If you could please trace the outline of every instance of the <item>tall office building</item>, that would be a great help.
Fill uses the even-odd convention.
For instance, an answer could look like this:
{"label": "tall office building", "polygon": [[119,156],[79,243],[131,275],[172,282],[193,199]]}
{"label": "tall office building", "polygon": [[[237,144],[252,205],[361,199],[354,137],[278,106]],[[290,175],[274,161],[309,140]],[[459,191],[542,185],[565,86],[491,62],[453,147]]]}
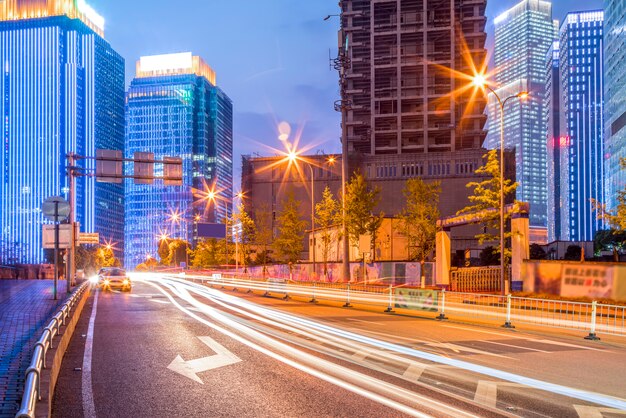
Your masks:
{"label": "tall office building", "polygon": [[626,37],[626,5],[623,0],[605,0],[605,39],[604,51],[605,69],[605,147],[606,203],[608,208],[613,209],[617,206],[617,193],[626,187],[626,170],[621,170],[619,164],[620,158],[626,158]]}
{"label": "tall office building", "polygon": [[[137,63],[136,77],[131,83],[127,96],[126,156],[131,159],[136,152],[152,152],[157,160],[170,156],[177,156],[183,158],[183,186],[166,186],[161,183],[144,185],[126,182],[126,203],[125,252],[127,266],[133,267],[146,260],[146,256],[157,257],[159,235],[165,234],[172,238],[181,238],[192,244],[197,238],[197,222],[220,222],[232,212],[232,134],[233,112],[231,100],[216,85],[215,73],[202,59],[189,53],[142,57]],[[162,175],[162,165],[156,164],[155,175]]]}
{"label": "tall office building", "polygon": [[[516,177],[519,184],[516,199],[530,203],[530,220],[531,226],[543,227],[547,226],[547,205],[548,197],[546,177],[546,141],[547,129],[544,118],[545,70],[545,61],[546,55],[556,37],[556,24],[552,19],[552,7],[550,2],[541,0],[523,0],[512,8],[495,18],[495,83],[500,87],[495,91],[503,100],[522,91],[528,91],[531,95],[521,103],[516,100],[507,102],[505,110],[505,147],[516,150]],[[485,144],[487,148],[500,148],[500,107],[494,95],[490,93],[488,106],[489,124],[488,134]]]}
{"label": "tall office building", "polygon": [[[560,87],[559,54],[560,48],[559,41],[554,41],[546,57],[546,83],[544,114],[547,128],[547,157],[548,209],[547,213],[548,227],[548,242],[561,240],[562,222],[562,211],[563,203],[562,192],[568,193],[567,178],[562,179],[561,172],[562,165],[568,164],[569,156],[566,149],[568,142],[567,137],[561,137],[560,117],[560,98],[561,92]],[[563,181],[565,181],[565,187],[563,187]]]}
{"label": "tall office building", "polygon": [[604,178],[604,149],[603,142],[604,124],[603,120],[604,102],[603,24],[604,16],[603,11],[587,11],[568,14],[561,26],[559,35],[560,39],[561,131],[561,135],[564,139],[564,147],[560,150],[567,153],[569,162],[561,166],[561,177],[567,179],[567,191],[563,190],[564,203],[561,213],[566,228],[562,231],[563,239],[575,241],[591,241],[598,230],[602,229],[603,223],[598,218],[591,199],[603,202],[605,197]]}
{"label": "tall office building", "polygon": [[484,137],[484,98],[478,97],[470,104],[471,91],[454,96],[449,93],[467,85],[468,81],[455,78],[451,70],[472,75],[473,62],[480,69],[486,58],[485,42],[486,0],[459,1],[455,0],[343,0],[339,2],[342,10],[342,48],[346,47],[346,85],[343,99],[348,108],[346,121],[348,147],[350,152],[373,155],[441,153],[481,147]]}
{"label": "tall office building", "polygon": [[[66,154],[72,152],[85,156],[94,156],[97,148],[122,150],[124,143],[124,61],[103,38],[104,19],[83,1],[63,0],[0,0],[0,104],[2,148],[0,155],[0,240],[1,263],[38,263],[43,261],[41,233],[44,219],[40,208],[46,198],[59,195],[68,198],[68,178],[66,174]],[[123,239],[123,185],[96,183],[93,177],[81,177],[77,183],[76,218],[84,232],[99,232],[103,239],[121,243]],[[80,160],[79,165],[88,170],[96,168],[93,160]]]}

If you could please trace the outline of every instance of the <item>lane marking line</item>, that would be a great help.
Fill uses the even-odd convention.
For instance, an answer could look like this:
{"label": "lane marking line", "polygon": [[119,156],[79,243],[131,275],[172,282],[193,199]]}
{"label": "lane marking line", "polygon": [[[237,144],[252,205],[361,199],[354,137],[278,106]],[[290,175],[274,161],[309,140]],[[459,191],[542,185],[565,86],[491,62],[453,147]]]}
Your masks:
{"label": "lane marking line", "polygon": [[517,348],[530,351],[545,353],[546,353],[550,354],[554,352],[543,350],[527,347],[510,344],[503,343],[487,340],[483,340],[480,342],[485,343],[492,344],[510,347]]}
{"label": "lane marking line", "polygon": [[95,320],[97,311],[97,305],[99,292],[96,290],[93,305],[86,338],[84,356],[82,370],[82,386],[83,408],[84,417],[89,418],[96,418],[96,414],[93,394],[92,381],[92,365],[93,343],[93,336],[95,324]]}
{"label": "lane marking line", "polygon": [[168,301],[156,299],[149,299],[149,301],[161,304],[171,304]]}

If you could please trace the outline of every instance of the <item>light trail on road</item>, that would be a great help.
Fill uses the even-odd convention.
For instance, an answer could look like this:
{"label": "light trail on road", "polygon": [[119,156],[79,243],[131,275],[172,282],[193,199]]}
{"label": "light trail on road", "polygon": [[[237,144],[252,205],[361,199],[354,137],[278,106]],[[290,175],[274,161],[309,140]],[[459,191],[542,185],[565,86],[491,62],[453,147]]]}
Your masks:
{"label": "light trail on road", "polygon": [[[406,367],[428,368],[433,364],[446,366],[451,369],[462,370],[526,386],[535,389],[569,397],[616,409],[626,409],[626,401],[618,398],[559,385],[419,350],[361,335],[273,309],[269,309],[223,292],[175,278],[145,278],[146,282],[156,287],[168,297],[177,308],[209,326],[214,327],[173,300],[164,288],[168,289],[174,294],[217,322],[242,332],[247,336],[254,335],[256,340],[300,360],[307,358],[308,364],[292,364],[293,360],[280,358],[280,361],[289,360],[291,365],[309,373],[311,368],[320,368],[341,375],[344,385],[349,379],[351,389],[371,399],[373,395],[380,396],[371,390],[365,394],[358,386],[366,383],[379,391],[383,387],[386,398],[382,403],[391,401],[390,397],[400,397],[403,402],[414,402],[415,393],[388,383],[360,374],[288,346],[268,336],[284,339],[294,344],[363,366],[365,358],[388,364]],[[222,313],[194,298],[190,292],[207,299],[236,315]],[[353,352],[356,360],[345,354],[337,355],[338,351],[310,341],[312,337],[324,341],[345,352]],[[368,360],[365,367],[402,378],[404,377]],[[338,385],[336,377],[329,380],[329,376],[320,376],[316,376]],[[298,334],[302,337],[282,335],[276,328],[288,333]],[[441,404],[428,406],[441,414]],[[453,374],[458,379],[464,379],[461,374]],[[264,353],[276,358],[265,349]],[[453,370],[441,371],[450,374]],[[421,363],[415,359],[430,362]],[[413,380],[405,378],[413,383],[419,384]],[[257,344],[246,339],[249,344]],[[455,410],[455,417],[460,412]]]}
{"label": "light trail on road", "polygon": [[[205,325],[256,350],[288,365],[330,383],[397,410],[410,416],[421,417],[437,416],[474,417],[479,416],[416,393],[401,387],[333,363],[315,356],[279,341],[254,329],[241,321],[234,319],[199,301],[190,295],[189,291],[201,294],[206,288],[170,279],[157,278],[144,281],[153,286],[165,295],[176,308]],[[181,298],[215,322],[210,321],[196,314],[176,301],[175,297]],[[429,412],[415,409],[419,406]],[[203,297],[212,296],[205,293]]]}

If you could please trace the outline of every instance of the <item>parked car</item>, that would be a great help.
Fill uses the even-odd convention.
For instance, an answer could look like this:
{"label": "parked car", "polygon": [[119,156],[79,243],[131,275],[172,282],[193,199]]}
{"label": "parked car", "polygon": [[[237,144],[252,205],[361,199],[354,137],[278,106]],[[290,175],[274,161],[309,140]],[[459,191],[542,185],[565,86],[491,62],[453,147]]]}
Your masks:
{"label": "parked car", "polygon": [[105,290],[110,290],[114,288],[118,288],[124,291],[131,291],[132,287],[132,283],[130,278],[128,276],[125,269],[114,267],[109,268],[103,268],[99,270],[98,277],[98,286]]}

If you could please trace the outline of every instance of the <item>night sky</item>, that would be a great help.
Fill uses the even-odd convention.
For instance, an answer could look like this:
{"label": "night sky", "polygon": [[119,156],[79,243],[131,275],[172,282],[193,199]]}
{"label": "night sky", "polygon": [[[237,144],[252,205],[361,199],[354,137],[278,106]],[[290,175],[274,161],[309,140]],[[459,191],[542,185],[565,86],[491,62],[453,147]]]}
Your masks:
{"label": "night sky", "polygon": [[[217,83],[234,102],[234,126],[236,190],[240,171],[240,155],[258,152],[265,155],[276,153],[267,147],[281,148],[276,126],[283,121],[290,122],[294,131],[302,130],[301,144],[315,144],[314,151],[339,152],[340,115],[333,110],[333,103],[338,97],[337,73],[329,69],[329,52],[336,54],[338,19],[322,20],[326,15],[340,12],[336,0],[188,0],[181,1],[161,0],[88,0],[90,4],[106,19],[105,37],[126,60],[126,77],[128,83],[135,74],[135,62],[139,56],[188,51],[203,57],[217,72]],[[568,11],[589,10],[602,7],[602,0],[554,0],[554,17],[561,20]],[[489,19],[488,28],[492,30],[492,18],[517,3],[517,0],[490,0],[487,11]]]}

